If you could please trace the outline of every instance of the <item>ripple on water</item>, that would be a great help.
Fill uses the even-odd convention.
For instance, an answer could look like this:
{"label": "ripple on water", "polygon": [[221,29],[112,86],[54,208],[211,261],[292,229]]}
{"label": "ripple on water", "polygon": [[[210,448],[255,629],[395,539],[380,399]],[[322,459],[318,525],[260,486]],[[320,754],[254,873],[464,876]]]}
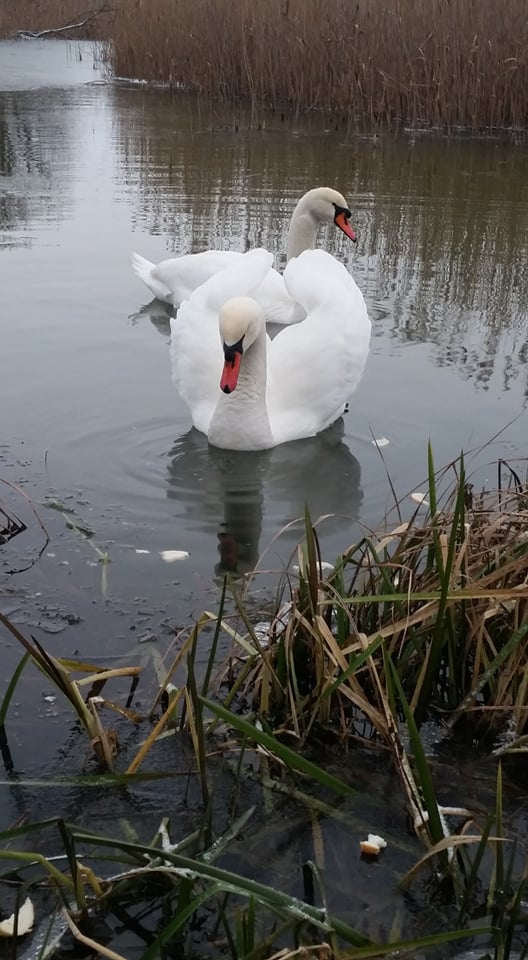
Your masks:
{"label": "ripple on water", "polygon": [[[246,452],[218,450],[209,446],[205,436],[192,429],[174,438],[174,420],[165,418],[130,423],[124,427],[97,430],[71,440],[56,466],[56,476],[63,482],[69,470],[75,469],[75,486],[86,500],[94,525],[102,527],[106,538],[130,540],[131,534],[144,541],[137,546],[158,550],[172,548],[189,550],[199,572],[211,576],[211,554],[215,556],[214,573],[227,569],[240,572],[253,568],[265,547],[282,528],[304,515],[304,507],[307,502],[313,519],[332,513],[357,518],[362,501],[360,464],[342,438],[342,422],[318,437],[299,441],[266,451]],[[323,541],[331,555],[343,548],[343,520],[325,521]],[[286,559],[300,536],[301,524],[297,523],[280,537],[280,549],[274,548],[271,556]]]}

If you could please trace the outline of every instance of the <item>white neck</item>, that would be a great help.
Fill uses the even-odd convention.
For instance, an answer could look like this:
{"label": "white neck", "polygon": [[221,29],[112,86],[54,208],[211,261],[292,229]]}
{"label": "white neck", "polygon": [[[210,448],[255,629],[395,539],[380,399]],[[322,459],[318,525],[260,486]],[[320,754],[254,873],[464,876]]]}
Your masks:
{"label": "white neck", "polygon": [[221,393],[208,430],[208,440],[214,446],[237,450],[261,449],[274,445],[266,405],[266,335],[264,325],[256,339],[243,355],[236,389],[229,395]]}
{"label": "white neck", "polygon": [[288,233],[287,244],[287,260],[298,256],[307,249],[314,249],[316,242],[317,232],[320,220],[308,206],[305,202],[305,196],[298,203],[293,212]]}

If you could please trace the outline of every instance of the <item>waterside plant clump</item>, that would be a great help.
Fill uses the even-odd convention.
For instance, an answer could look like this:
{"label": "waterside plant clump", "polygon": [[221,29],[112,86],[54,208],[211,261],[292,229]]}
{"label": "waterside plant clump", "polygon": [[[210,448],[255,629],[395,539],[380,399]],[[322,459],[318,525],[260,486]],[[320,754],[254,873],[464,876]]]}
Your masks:
{"label": "waterside plant clump", "polygon": [[256,703],[261,714],[286,710],[289,724],[303,743],[315,722],[339,728],[342,738],[352,733],[350,706],[362,721],[366,717],[379,737],[390,738],[382,692],[392,687],[391,670],[395,670],[401,691],[418,726],[428,717],[437,717],[451,729],[471,713],[473,729],[493,737],[508,724],[511,743],[528,731],[528,490],[512,467],[503,461],[498,464],[498,489],[492,493],[476,490],[466,476],[463,456],[436,474],[430,449],[427,491],[409,495],[415,510],[406,518],[398,501],[392,511],[397,521],[377,535],[368,535],[345,551],[328,574],[321,569],[317,540],[309,522],[299,564],[299,583],[271,621],[265,651],[252,632],[258,655],[253,665],[245,668],[244,692],[258,691]]}

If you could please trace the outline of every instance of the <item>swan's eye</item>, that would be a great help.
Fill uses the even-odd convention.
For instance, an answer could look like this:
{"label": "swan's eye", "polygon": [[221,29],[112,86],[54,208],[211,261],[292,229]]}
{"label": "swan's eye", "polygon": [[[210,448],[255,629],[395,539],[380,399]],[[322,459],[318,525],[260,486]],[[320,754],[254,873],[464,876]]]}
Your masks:
{"label": "swan's eye", "polygon": [[335,213],[335,217],[340,215],[344,215],[344,216],[347,221],[351,219],[352,215],[351,210],[345,207],[341,207],[334,203]]}

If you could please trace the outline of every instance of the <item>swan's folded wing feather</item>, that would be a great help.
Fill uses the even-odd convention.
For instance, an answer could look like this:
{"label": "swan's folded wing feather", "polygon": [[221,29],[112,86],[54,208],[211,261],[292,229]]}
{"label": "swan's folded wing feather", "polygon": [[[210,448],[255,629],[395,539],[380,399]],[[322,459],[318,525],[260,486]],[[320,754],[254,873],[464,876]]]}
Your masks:
{"label": "swan's folded wing feather", "polygon": [[279,443],[295,437],[312,435],[326,428],[340,416],[347,400],[359,383],[367,359],[370,337],[370,322],[363,296],[344,267],[323,250],[306,251],[287,265],[284,278],[288,291],[308,312],[302,324],[284,329],[273,340],[269,349],[267,404],[273,433]]}
{"label": "swan's folded wing feather", "polygon": [[247,296],[255,296],[260,285],[271,269],[273,264],[273,255],[264,249],[257,248],[241,255],[237,261],[226,269],[217,273],[206,282],[199,289],[209,307],[218,313],[225,302],[232,297]]}
{"label": "swan's folded wing feather", "polygon": [[254,293],[255,298],[263,308],[266,322],[287,325],[300,322],[306,316],[306,312],[300,304],[290,296],[286,288],[283,277],[274,269],[270,269]]}
{"label": "swan's folded wing feather", "polygon": [[285,269],[283,279],[287,294],[294,300],[300,303],[307,314],[326,300],[332,300],[336,296],[342,296],[350,280],[355,284],[346,268],[330,254],[326,251],[321,249],[306,250],[289,261]]}
{"label": "swan's folded wing feather", "polygon": [[190,409],[194,427],[206,433],[217,402],[223,358],[218,330],[217,315],[209,309],[202,295],[198,291],[191,297],[182,303],[175,317],[171,319],[171,335],[170,350],[172,379],[180,395]]}
{"label": "swan's folded wing feather", "polygon": [[154,280],[169,290],[175,306],[191,296],[193,292],[218,272],[222,271],[237,263],[242,254],[232,251],[205,251],[200,253],[187,255],[162,261],[152,268],[151,274]]}

